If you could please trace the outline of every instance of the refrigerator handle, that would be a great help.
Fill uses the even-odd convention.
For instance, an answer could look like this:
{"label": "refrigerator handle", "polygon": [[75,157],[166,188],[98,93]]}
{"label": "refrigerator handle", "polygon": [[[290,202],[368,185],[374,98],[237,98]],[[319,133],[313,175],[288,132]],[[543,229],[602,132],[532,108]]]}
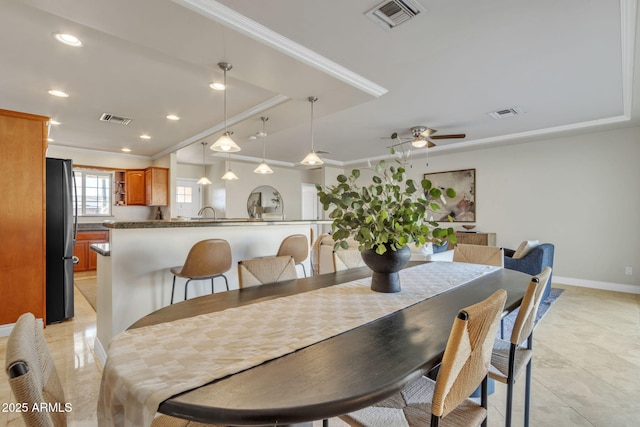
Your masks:
{"label": "refrigerator handle", "polygon": [[72,185],[73,193],[74,215],[73,236],[73,240],[74,246],[77,239],[78,217],[77,191],[76,184],[75,173],[76,172],[72,170]]}

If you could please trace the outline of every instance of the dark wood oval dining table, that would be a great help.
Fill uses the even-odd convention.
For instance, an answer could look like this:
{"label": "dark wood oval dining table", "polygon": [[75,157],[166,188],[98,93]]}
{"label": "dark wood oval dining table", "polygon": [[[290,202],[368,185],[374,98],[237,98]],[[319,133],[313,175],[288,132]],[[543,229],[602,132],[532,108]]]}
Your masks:
{"label": "dark wood oval dining table", "polygon": [[[188,420],[234,426],[263,425],[287,425],[329,418],[362,408],[386,398],[402,388],[410,381],[431,370],[440,362],[454,318],[460,309],[478,302],[500,289],[508,291],[505,311],[513,311],[519,306],[531,276],[507,269],[499,269],[441,294],[346,332],[254,367],[169,398],[160,404],[159,412]],[[138,320],[129,329],[182,319],[300,293],[364,278],[371,275],[371,271],[364,267],[306,278],[208,295],[181,302],[158,310]]]}

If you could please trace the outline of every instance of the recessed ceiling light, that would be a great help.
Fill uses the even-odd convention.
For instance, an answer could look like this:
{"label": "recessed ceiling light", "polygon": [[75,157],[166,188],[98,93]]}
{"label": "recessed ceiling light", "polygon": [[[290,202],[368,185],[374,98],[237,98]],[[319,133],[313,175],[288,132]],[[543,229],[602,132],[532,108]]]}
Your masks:
{"label": "recessed ceiling light", "polygon": [[174,121],[180,120],[180,117],[176,115],[170,114],[165,117],[168,119]]}
{"label": "recessed ceiling light", "polygon": [[51,121],[50,119],[50,123],[51,125],[55,125],[56,126],[61,124],[61,123],[57,121],[52,119]]}
{"label": "recessed ceiling light", "polygon": [[82,42],[76,37],[70,34],[60,33],[54,33],[54,38],[58,41],[64,44],[75,47],[79,47],[82,46]]}
{"label": "recessed ceiling light", "polygon": [[69,94],[59,90],[51,89],[53,90],[49,90],[48,93],[54,96],[58,97],[62,97],[64,98],[69,97]]}
{"label": "recessed ceiling light", "polygon": [[150,136],[146,134],[142,134],[141,136],[140,134],[140,138],[146,140],[150,140],[151,138]]}
{"label": "recessed ceiling light", "polygon": [[126,152],[128,152],[126,153],[133,151],[129,148],[122,148],[121,151]]}
{"label": "recessed ceiling light", "polygon": [[225,89],[225,85],[222,83],[216,82],[214,82],[210,84],[209,87],[215,90],[216,90],[220,91]]}

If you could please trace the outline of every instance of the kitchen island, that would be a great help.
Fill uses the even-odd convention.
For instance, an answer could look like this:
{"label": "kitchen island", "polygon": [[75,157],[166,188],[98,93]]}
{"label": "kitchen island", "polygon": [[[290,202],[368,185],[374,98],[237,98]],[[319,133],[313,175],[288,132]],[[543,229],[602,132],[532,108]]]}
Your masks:
{"label": "kitchen island", "polygon": [[[104,363],[107,347],[112,337],[128,328],[134,322],[152,312],[169,305],[173,276],[170,271],[171,267],[183,265],[189,251],[197,241],[219,237],[228,241],[232,252],[232,268],[225,274],[228,279],[230,289],[238,289],[237,262],[244,259],[275,255],[282,240],[291,234],[305,234],[310,241],[310,230],[332,222],[324,220],[292,220],[196,219],[185,221],[176,220],[121,222],[106,221],[102,224],[109,230],[109,245],[93,245],[92,249],[98,254],[97,275],[97,334],[95,350],[100,360]],[[202,281],[193,281],[189,286],[189,298],[211,293],[211,281]],[[176,284],[176,296],[183,295],[185,279],[177,279]],[[223,279],[215,279],[215,292],[227,291]],[[310,258],[304,261],[306,271],[310,272]]]}

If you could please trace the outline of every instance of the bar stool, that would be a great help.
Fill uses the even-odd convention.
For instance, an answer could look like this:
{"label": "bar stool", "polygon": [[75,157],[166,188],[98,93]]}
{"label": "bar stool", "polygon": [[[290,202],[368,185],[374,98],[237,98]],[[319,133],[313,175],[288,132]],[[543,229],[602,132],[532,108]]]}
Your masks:
{"label": "bar stool", "polygon": [[309,244],[307,238],[304,234],[295,234],[287,237],[282,241],[276,256],[290,256],[294,258],[295,265],[299,265],[302,266],[304,276],[307,277],[306,270],[303,261],[307,259],[309,255]]}
{"label": "bar stool", "polygon": [[174,274],[171,298],[171,303],[173,305],[176,277],[179,277],[188,279],[185,284],[185,301],[187,298],[188,285],[191,280],[211,280],[211,292],[214,293],[214,278],[219,277],[223,277],[225,281],[226,289],[229,290],[228,281],[224,273],[231,269],[232,263],[231,249],[229,243],[223,239],[208,239],[196,243],[190,250],[183,266],[174,267],[169,270]]}

